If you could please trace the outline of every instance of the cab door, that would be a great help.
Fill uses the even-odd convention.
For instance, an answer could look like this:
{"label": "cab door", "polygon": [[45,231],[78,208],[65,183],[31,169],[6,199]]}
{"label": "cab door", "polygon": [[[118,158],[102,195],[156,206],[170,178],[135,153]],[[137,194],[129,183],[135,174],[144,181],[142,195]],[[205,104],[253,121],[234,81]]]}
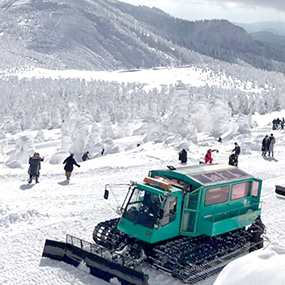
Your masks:
{"label": "cab door", "polygon": [[181,227],[181,234],[187,236],[193,236],[197,235],[197,222],[199,217],[200,201],[200,197],[201,193],[200,188],[192,192],[185,195],[184,202],[184,204],[182,212]]}

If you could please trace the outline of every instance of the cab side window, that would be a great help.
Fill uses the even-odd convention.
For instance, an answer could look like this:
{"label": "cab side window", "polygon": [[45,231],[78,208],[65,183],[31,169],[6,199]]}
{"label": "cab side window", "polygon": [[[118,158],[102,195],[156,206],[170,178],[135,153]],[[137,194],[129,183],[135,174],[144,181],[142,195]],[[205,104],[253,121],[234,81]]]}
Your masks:
{"label": "cab side window", "polygon": [[246,197],[250,195],[251,187],[251,182],[244,182],[246,183],[241,183],[233,185],[232,188],[231,200],[234,200]]}
{"label": "cab side window", "polygon": [[208,189],[206,192],[205,202],[205,206],[212,205],[225,202],[228,200],[229,192],[229,186],[222,186],[224,187],[219,187]]}

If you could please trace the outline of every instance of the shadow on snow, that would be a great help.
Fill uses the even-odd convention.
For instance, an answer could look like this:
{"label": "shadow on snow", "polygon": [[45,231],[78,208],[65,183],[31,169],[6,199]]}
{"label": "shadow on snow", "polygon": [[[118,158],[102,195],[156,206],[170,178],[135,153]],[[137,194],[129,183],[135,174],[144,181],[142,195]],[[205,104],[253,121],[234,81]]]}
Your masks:
{"label": "shadow on snow", "polygon": [[35,184],[24,184],[20,186],[20,189],[23,190],[28,190],[32,188]]}

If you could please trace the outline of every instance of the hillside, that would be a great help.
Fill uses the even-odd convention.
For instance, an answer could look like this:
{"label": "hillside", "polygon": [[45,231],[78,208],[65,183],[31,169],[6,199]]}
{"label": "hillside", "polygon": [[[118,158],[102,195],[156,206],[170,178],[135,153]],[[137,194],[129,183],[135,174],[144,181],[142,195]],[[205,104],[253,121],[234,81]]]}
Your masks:
{"label": "hillside", "polygon": [[74,0],[63,2],[58,0],[44,1],[39,0],[25,1],[9,1],[5,0],[1,2],[1,13],[0,28],[1,42],[0,46],[3,58],[1,66],[37,66],[61,69],[90,69],[103,70],[140,67],[148,68],[153,66],[183,64],[193,62],[194,53],[182,49],[153,34],[131,16],[122,12],[114,6],[114,1],[90,1],[84,0],[79,2]]}
{"label": "hillside", "polygon": [[259,41],[270,43],[272,44],[273,43],[276,45],[281,45],[285,46],[285,36],[276,35],[270,32],[264,32],[260,31],[260,32],[251,33],[252,38]]}
{"label": "hillside", "polygon": [[249,33],[264,32],[269,32],[273,34],[281,36],[285,36],[285,22],[256,22],[254,23],[234,23],[234,24],[243,28]]}
{"label": "hillside", "polygon": [[57,69],[74,69],[107,70],[141,68],[149,68],[159,66],[178,66],[202,62],[211,60],[201,54],[232,63],[246,62],[258,68],[285,72],[285,50],[253,40],[243,29],[234,25],[227,21],[205,21],[193,22],[177,19],[155,8],[138,7],[112,0],[82,1],[71,0],[66,2],[55,0],[44,1],[40,0],[1,0],[0,5],[1,12],[0,25],[0,42],[1,60],[0,67],[4,68],[33,66]]}

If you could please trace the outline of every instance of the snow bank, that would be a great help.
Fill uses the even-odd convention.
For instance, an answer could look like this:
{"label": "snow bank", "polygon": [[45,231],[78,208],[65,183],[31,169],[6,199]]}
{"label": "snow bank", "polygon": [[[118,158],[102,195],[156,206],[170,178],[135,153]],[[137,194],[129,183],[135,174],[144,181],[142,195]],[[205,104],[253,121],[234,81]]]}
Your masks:
{"label": "snow bank", "polygon": [[262,249],[251,253],[228,264],[219,275],[214,284],[215,285],[238,285],[242,284],[253,285],[261,285],[284,284],[285,277],[285,273],[284,269],[285,265],[285,249],[275,244],[273,244],[266,248]]}

